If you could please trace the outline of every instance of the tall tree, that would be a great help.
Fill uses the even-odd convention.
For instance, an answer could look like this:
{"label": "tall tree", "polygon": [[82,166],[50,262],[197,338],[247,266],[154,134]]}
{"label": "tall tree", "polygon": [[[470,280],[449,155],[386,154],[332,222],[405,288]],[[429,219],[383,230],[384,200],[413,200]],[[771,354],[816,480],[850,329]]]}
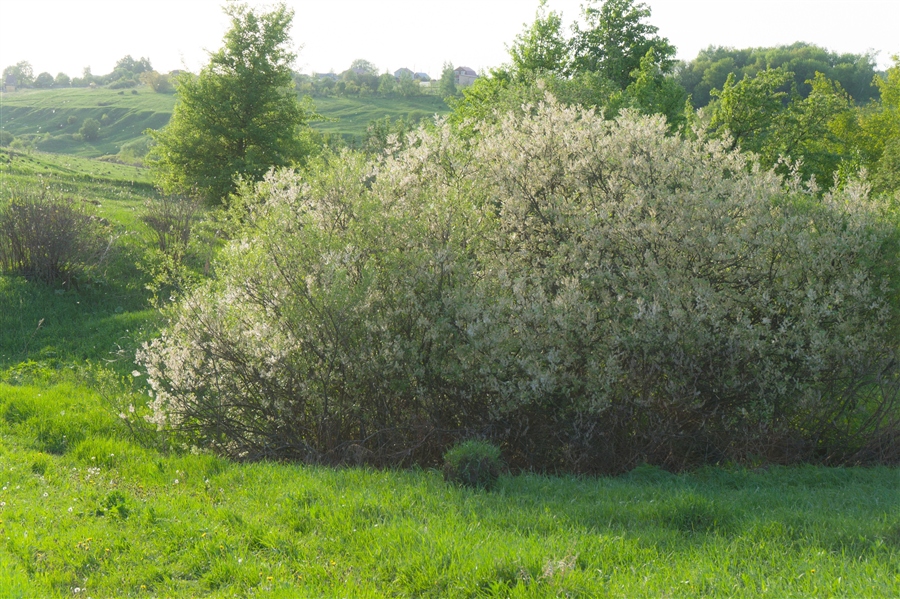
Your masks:
{"label": "tall tree", "polygon": [[445,62],[443,66],[442,72],[439,84],[439,90],[442,97],[447,98],[455,96],[457,93],[457,88],[455,82],[455,76],[453,63]]}
{"label": "tall tree", "polygon": [[508,51],[512,60],[513,71],[523,77],[534,75],[563,74],[569,68],[569,44],[562,31],[562,22],[561,15],[554,11],[547,12],[546,5],[548,0],[541,0],[533,24],[517,36]]}
{"label": "tall tree", "polygon": [[635,108],[645,115],[661,114],[666,116],[670,130],[674,131],[687,124],[686,112],[690,107],[688,101],[688,95],[684,88],[671,76],[664,73],[660,64],[655,49],[651,48],[645,56],[641,59],[640,68],[631,75],[635,78],[622,95],[624,105]]}
{"label": "tall tree", "polygon": [[572,41],[574,72],[597,72],[624,89],[634,80],[633,73],[640,68],[641,59],[653,48],[662,71],[667,73],[674,65],[675,48],[667,39],[657,35],[658,28],[645,22],[652,12],[644,2],[635,4],[634,0],[606,0],[596,8],[597,0],[587,0],[581,11],[586,28],[576,25]]}
{"label": "tall tree", "polygon": [[258,180],[273,166],[286,166],[303,159],[310,151],[308,122],[312,117],[311,110],[300,103],[293,87],[291,65],[297,56],[288,48],[289,32],[294,13],[283,4],[276,5],[270,12],[258,12],[244,4],[227,4],[224,10],[231,19],[231,27],[225,36],[223,48],[211,55],[209,63],[198,76],[182,75],[178,80],[178,100],[169,124],[160,131],[148,131],[154,142],[149,160],[160,186],[168,192],[188,193],[199,196],[211,203],[224,203],[236,187],[236,177]]}

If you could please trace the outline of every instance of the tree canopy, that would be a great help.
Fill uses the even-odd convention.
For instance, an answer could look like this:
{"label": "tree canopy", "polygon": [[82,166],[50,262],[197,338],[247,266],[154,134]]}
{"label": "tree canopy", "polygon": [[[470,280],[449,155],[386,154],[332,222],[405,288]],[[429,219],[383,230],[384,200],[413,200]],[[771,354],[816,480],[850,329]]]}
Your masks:
{"label": "tree canopy", "polygon": [[657,35],[658,28],[646,22],[652,12],[644,2],[635,4],[634,0],[605,0],[596,8],[597,0],[589,0],[582,8],[585,27],[576,26],[572,40],[573,54],[573,70],[583,72],[598,72],[624,90],[634,79],[633,72],[639,69],[641,60],[652,49],[664,71],[669,71],[674,63],[675,48],[667,39]]}
{"label": "tree canopy", "polygon": [[223,203],[235,189],[237,177],[259,180],[271,167],[289,165],[303,159],[312,150],[307,123],[312,116],[311,109],[300,103],[293,88],[291,65],[296,57],[287,44],[294,12],[281,3],[269,12],[258,12],[244,4],[229,4],[224,9],[232,22],[221,49],[210,56],[210,61],[198,76],[182,75],[177,82],[178,100],[169,124],[160,131],[148,131],[154,142],[149,161],[155,172],[158,183],[167,191],[197,195],[212,203]]}
{"label": "tree canopy", "polygon": [[874,54],[838,54],[808,43],[799,42],[783,46],[738,49],[712,46],[700,52],[697,57],[677,69],[676,79],[691,95],[693,105],[697,108],[705,106],[710,102],[712,89],[722,89],[728,76],[733,73],[736,81],[756,75],[765,70],[779,68],[792,73],[792,78],[784,83],[781,91],[789,92],[793,86],[801,96],[806,97],[812,92],[812,86],[807,82],[814,79],[816,71],[839,83],[857,103],[864,103],[878,96],[878,91],[872,84],[875,73]]}

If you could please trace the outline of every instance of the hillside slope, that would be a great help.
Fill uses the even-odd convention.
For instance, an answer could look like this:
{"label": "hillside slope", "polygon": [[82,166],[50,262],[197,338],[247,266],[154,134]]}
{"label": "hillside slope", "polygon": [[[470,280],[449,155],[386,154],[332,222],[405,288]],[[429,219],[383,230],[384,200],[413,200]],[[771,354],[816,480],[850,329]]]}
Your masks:
{"label": "hillside slope", "polygon": [[[161,128],[169,121],[177,96],[170,94],[158,94],[143,86],[130,90],[122,90],[78,88],[41,90],[29,89],[0,94],[0,127],[40,151],[95,157],[118,154],[123,147],[145,144],[144,130]],[[393,120],[401,118],[414,122],[449,112],[449,108],[443,100],[434,96],[384,98],[371,96],[358,98],[323,97],[314,99],[315,110],[325,118],[311,124],[318,130],[344,139],[347,143],[356,144],[363,138],[367,125],[373,120],[389,117]],[[78,132],[89,117],[100,123],[100,136],[94,141],[83,140]]]}

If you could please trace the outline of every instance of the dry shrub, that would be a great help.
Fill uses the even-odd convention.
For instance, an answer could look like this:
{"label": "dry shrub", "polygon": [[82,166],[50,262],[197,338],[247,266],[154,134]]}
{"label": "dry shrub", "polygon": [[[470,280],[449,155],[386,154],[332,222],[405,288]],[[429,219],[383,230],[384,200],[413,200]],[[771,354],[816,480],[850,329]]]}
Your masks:
{"label": "dry shrub", "polygon": [[155,234],[157,246],[161,253],[177,256],[180,260],[187,250],[198,213],[201,209],[201,202],[193,198],[167,195],[147,202],[145,206],[145,214],[140,218]]}
{"label": "dry shrub", "polygon": [[87,213],[84,204],[42,185],[14,187],[7,190],[7,197],[0,207],[0,272],[22,275],[29,279],[50,283],[61,281],[71,285],[100,264],[110,246],[106,236],[107,227],[104,221]]}

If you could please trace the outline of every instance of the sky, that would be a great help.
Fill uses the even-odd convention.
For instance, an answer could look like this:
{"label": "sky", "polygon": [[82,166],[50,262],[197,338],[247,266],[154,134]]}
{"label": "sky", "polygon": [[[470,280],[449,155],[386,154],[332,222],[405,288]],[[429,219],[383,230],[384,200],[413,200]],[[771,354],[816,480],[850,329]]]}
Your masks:
{"label": "sky", "polygon": [[[375,64],[381,73],[405,67],[438,77],[445,62],[482,71],[508,61],[507,47],[534,17],[539,0],[284,0],[295,12],[291,43],[298,55],[294,70],[307,73],[345,70],[354,59],[363,58]],[[148,57],[153,67],[162,73],[181,68],[197,72],[208,62],[208,53],[219,49],[230,22],[221,10],[224,0],[0,0],[0,68],[27,60],[36,75],[44,71],[79,76],[88,65],[95,76],[109,73],[123,56]],[[652,11],[649,21],[677,47],[679,59],[690,60],[709,45],[739,48],[772,46],[804,41],[841,53],[877,52],[878,69],[889,67],[892,55],[900,54],[900,0],[643,0]],[[567,27],[579,17],[582,0],[548,0],[548,8],[560,12]],[[249,0],[250,6],[269,7],[274,3]]]}

